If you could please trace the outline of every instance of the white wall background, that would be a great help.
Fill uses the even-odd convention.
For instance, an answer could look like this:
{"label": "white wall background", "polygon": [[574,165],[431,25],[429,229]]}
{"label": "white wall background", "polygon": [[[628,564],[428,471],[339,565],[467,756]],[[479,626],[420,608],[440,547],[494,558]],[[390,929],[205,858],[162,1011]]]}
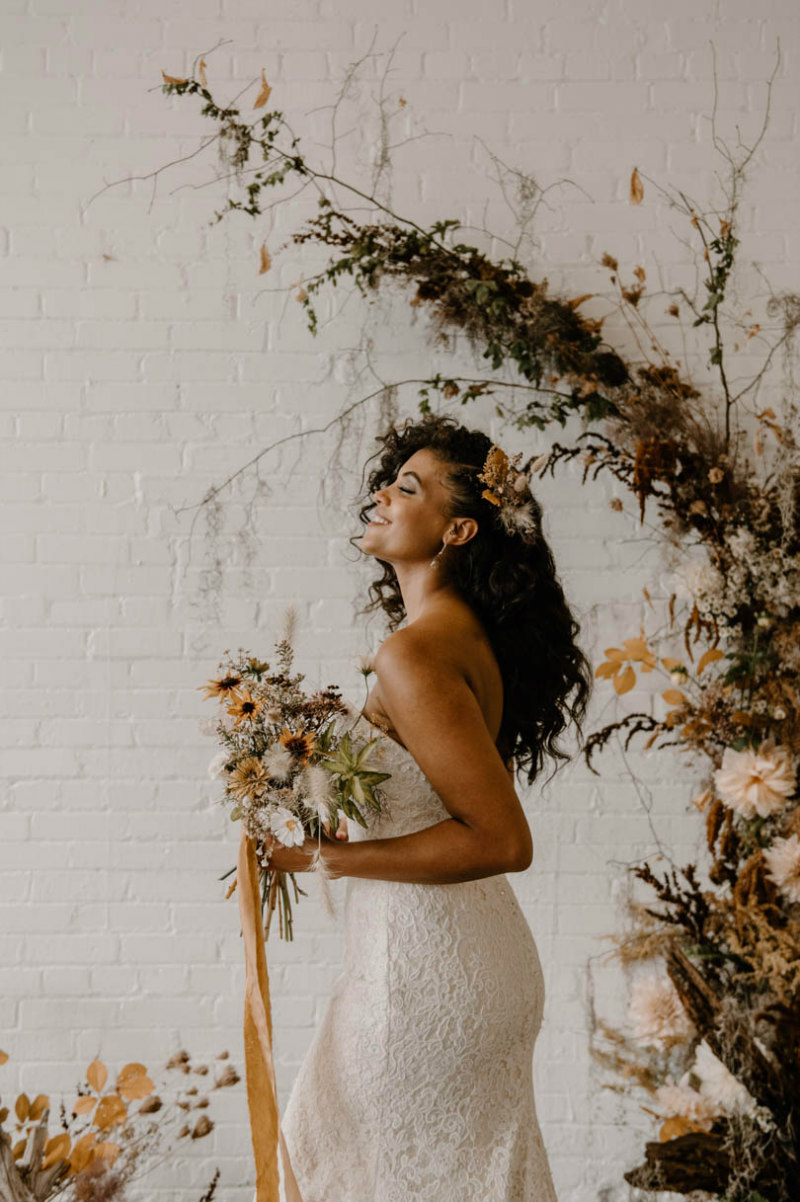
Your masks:
{"label": "white wall background", "polygon": [[[393,140],[431,131],[395,151],[386,200],[421,223],[445,216],[514,236],[488,150],[550,189],[523,253],[532,273],[573,294],[610,291],[601,253],[614,253],[628,277],[642,263],[651,292],[696,282],[689,230],[655,186],[686,189],[702,208],[721,205],[724,165],[711,143],[713,42],[718,80],[717,129],[731,144],[757,136],[780,38],[771,120],[742,200],[739,299],[760,318],[768,278],[775,291],[795,285],[798,259],[796,130],[799,14],[793,1],[585,0],[370,2],[366,0],[2,0],[0,230],[2,497],[0,632],[4,793],[0,818],[0,1046],[12,1055],[0,1078],[1,1095],[71,1092],[92,1056],[157,1065],[181,1045],[199,1059],[227,1049],[241,1069],[242,958],[236,905],[217,879],[234,861],[236,841],[205,772],[214,747],[198,730],[211,709],[196,690],[229,646],[267,654],[286,602],[299,603],[299,665],[316,682],[336,681],[358,699],[357,655],[380,641],[380,622],[357,617],[353,601],[370,576],[349,549],[358,471],[381,415],[375,402],[362,409],[337,460],[335,430],[270,454],[223,493],[214,523],[196,509],[204,494],[280,435],[325,424],[344,403],[370,392],[383,380],[482,370],[465,347],[435,351],[403,297],[369,306],[341,292],[320,307],[329,320],[313,341],[290,288],[315,262],[289,248],[266,277],[257,275],[260,242],[276,248],[307,211],[296,205],[253,223],[243,216],[209,227],[227,187],[179,188],[215,178],[214,152],[154,179],[122,183],[87,203],[107,183],[147,173],[193,150],[210,128],[193,101],[164,98],[159,73],[184,74],[204,51],[213,92],[228,100],[265,70],[277,105],[324,164],[330,113],[348,66],[372,47],[341,130],[362,129],[339,144],[339,173],[368,182],[378,126],[375,98],[394,46],[385,94],[407,101]],[[541,948],[549,999],[536,1065],[539,1109],[562,1202],[628,1197],[620,1174],[638,1160],[650,1120],[603,1091],[587,1054],[589,964],[616,925],[622,866],[655,848],[645,803],[659,835],[688,858],[698,831],[688,805],[697,773],[669,752],[621,755],[605,754],[596,779],[578,761],[525,798],[538,850],[531,870],[512,879]],[[651,623],[640,589],[658,594],[659,552],[629,499],[607,479],[580,488],[577,465],[539,488],[557,561],[595,663],[603,648]],[[285,1097],[339,967],[340,935],[313,899],[301,906],[294,945],[270,944],[281,1094]],[[249,1144],[243,1087],[215,1096],[216,1129],[177,1172],[159,1171],[145,1195],[195,1200],[218,1163],[225,1202],[251,1198]],[[657,683],[619,700],[599,682],[587,732],[627,710],[662,706]],[[512,449],[569,440],[578,428],[525,438],[496,418],[489,403],[463,414]],[[677,356],[701,372],[704,355],[683,344],[661,296],[649,312]],[[620,976],[593,968],[598,997],[608,1013],[621,1004]],[[644,204],[630,207],[627,184],[634,164],[646,179]],[[612,316],[606,336],[630,352],[631,334]],[[762,353],[757,342],[735,363],[744,377]],[[475,229],[464,234],[498,256],[508,251]],[[398,394],[398,413],[414,410],[413,387]],[[774,405],[779,385],[767,383],[759,400]],[[584,311],[611,311],[602,295]]]}

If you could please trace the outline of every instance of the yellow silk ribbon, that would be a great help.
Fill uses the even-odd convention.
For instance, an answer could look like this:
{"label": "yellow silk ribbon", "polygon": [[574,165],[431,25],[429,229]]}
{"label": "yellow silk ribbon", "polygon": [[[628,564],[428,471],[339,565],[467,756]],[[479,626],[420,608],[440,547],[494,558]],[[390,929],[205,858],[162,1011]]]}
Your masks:
{"label": "yellow silk ribbon", "polygon": [[256,1202],[279,1202],[278,1146],[280,1150],[286,1202],[302,1202],[281,1128],[272,1049],[272,1020],[265,946],[262,924],[258,864],[253,840],[242,830],[238,856],[237,880],[246,972],[244,1008],[244,1043],[247,1097],[256,1172]]}

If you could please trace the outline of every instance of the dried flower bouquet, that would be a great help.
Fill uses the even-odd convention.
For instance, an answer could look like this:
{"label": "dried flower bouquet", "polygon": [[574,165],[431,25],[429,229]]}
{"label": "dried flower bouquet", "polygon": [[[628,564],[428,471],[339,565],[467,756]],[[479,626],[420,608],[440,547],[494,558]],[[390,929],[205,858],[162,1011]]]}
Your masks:
{"label": "dried flower bouquet", "polygon": [[[206,697],[218,700],[224,710],[214,729],[223,747],[208,766],[211,775],[224,781],[222,804],[229,806],[231,819],[241,821],[257,847],[265,936],[269,933],[272,914],[278,908],[280,937],[292,939],[293,921],[289,879],[297,902],[304,893],[293,874],[270,869],[265,839],[271,835],[284,846],[300,846],[308,835],[319,840],[324,827],[335,830],[342,815],[366,827],[366,813],[381,811],[380,786],[391,774],[374,770],[370,755],[382,736],[358,741],[345,725],[352,713],[334,685],[307,695],[300,686],[305,675],[292,672],[294,618],[290,612],[285,633],[276,641],[274,667],[240,648],[234,656],[226,651],[217,677],[201,687]],[[318,854],[315,866],[322,866]]]}

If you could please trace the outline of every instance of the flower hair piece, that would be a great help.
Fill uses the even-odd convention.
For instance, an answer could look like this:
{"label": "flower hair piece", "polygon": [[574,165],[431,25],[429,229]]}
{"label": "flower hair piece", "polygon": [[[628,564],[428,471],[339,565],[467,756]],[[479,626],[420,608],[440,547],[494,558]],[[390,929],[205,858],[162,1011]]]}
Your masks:
{"label": "flower hair piece", "polygon": [[531,492],[528,474],[518,466],[522,458],[521,451],[510,457],[499,447],[492,444],[478,478],[486,485],[481,495],[498,509],[498,516],[506,532],[512,535],[517,534],[527,542],[534,542],[540,535],[540,509]]}

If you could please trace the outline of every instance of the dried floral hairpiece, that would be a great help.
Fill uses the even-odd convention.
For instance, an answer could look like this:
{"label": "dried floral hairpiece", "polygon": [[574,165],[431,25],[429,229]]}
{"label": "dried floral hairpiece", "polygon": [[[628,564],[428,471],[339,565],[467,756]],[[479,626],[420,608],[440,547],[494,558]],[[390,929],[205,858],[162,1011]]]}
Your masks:
{"label": "dried floral hairpiece", "polygon": [[519,535],[526,542],[533,542],[540,536],[540,509],[531,492],[528,474],[518,467],[522,457],[521,451],[510,457],[499,447],[492,444],[478,478],[487,486],[481,496],[498,508],[500,521],[507,532],[512,535]]}

